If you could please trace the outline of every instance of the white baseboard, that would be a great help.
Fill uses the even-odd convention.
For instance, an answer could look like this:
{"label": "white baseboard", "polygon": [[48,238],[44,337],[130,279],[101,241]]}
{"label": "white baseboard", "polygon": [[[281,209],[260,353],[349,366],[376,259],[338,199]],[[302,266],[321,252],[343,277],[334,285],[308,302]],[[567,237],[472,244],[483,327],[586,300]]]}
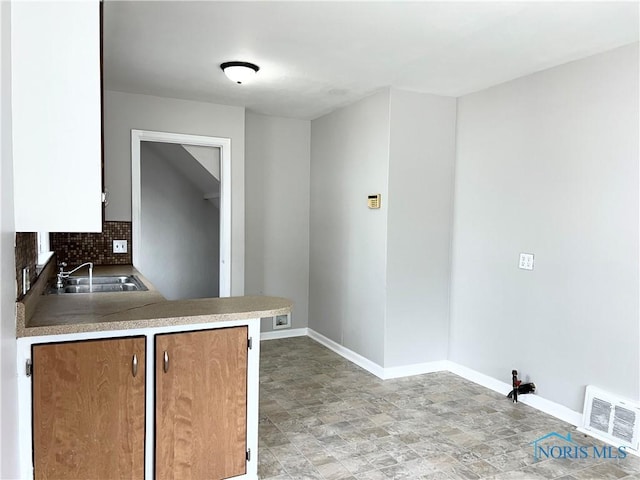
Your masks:
{"label": "white baseboard", "polygon": [[[385,368],[342,345],[309,328],[299,328],[280,331],[273,331],[261,333],[261,340],[265,340],[304,336],[308,336],[329,349],[381,379],[385,380],[436,372],[447,371],[489,389],[506,396],[512,389],[511,385],[475,370],[448,360],[437,361],[394,367]],[[582,413],[574,411],[560,404],[536,395],[524,395],[517,398],[520,402],[577,427],[582,427]],[[600,437],[593,432],[578,428],[579,431],[609,443],[608,439]],[[629,453],[638,456],[640,452],[628,449]]]}
{"label": "white baseboard", "polygon": [[441,371],[447,370],[447,361],[438,361],[385,368],[349,349],[341,345],[325,336],[311,329],[307,329],[309,337],[315,340],[341,356],[371,373],[381,379],[385,380]]}
{"label": "white baseboard", "polygon": [[[306,335],[315,340],[344,358],[352,362],[381,379],[390,379],[442,371],[447,371],[506,396],[512,389],[511,385],[464,366],[448,360],[437,361],[396,367],[385,368],[309,328],[300,330],[306,330]],[[520,402],[573,425],[579,427],[582,423],[582,413],[574,411],[560,404],[536,395],[524,395],[518,398]],[[277,332],[266,332],[269,334]],[[282,337],[270,337],[274,338],[284,338]]]}
{"label": "white baseboard", "polygon": [[468,380],[501,394],[506,395],[513,389],[510,385],[506,383],[454,362],[447,360],[447,369],[448,371]]}
{"label": "white baseboard", "polygon": [[261,341],[287,338],[304,336],[308,335],[308,328],[297,328],[295,329],[287,329],[270,331],[261,333],[260,338]]}
{"label": "white baseboard", "polygon": [[528,395],[520,397],[519,395],[518,400],[525,404],[559,419],[564,421],[577,427],[582,424],[582,413],[574,411],[560,404],[536,395]]}
{"label": "white baseboard", "polygon": [[[575,426],[580,426],[582,423],[582,413],[574,411],[560,404],[536,395],[524,395],[518,397],[519,402],[525,404]],[[506,396],[512,389],[512,385],[476,371],[451,361],[447,361],[448,365],[447,370],[461,377],[480,385],[502,394]]]}
{"label": "white baseboard", "polygon": [[391,379],[437,372],[447,371],[448,361],[434,361],[432,362],[428,362],[417,364],[412,364],[403,366],[383,368],[383,379]]}
{"label": "white baseboard", "polygon": [[308,331],[308,336],[344,358],[348,360],[380,378],[384,378],[384,370],[381,366],[343,346],[323,335],[309,328]]}

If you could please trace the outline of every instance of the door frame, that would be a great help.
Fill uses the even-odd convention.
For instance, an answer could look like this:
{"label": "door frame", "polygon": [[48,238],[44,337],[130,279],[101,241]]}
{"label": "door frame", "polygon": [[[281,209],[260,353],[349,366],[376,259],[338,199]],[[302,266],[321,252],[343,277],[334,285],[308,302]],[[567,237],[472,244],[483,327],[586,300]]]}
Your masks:
{"label": "door frame", "polygon": [[141,224],[141,167],[140,154],[142,141],[214,147],[220,148],[220,254],[219,277],[219,297],[231,297],[231,139],[227,138],[131,129],[132,193],[132,260],[134,267],[140,254]]}

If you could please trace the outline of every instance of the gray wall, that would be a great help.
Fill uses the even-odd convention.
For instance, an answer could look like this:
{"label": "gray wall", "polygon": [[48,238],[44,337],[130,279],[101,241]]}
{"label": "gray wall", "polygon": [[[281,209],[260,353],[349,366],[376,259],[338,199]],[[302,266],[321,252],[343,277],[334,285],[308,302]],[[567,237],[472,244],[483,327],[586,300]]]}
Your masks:
{"label": "gray wall", "polygon": [[20,478],[17,444],[18,434],[18,418],[15,305],[16,293],[14,241],[15,237],[14,218],[12,140],[11,101],[11,2],[0,2],[0,62],[1,66],[0,89],[0,196],[0,273],[0,386],[1,390],[0,401],[0,479]]}
{"label": "gray wall", "polygon": [[[389,147],[389,90],[387,89],[354,104],[312,121],[311,140],[310,276],[309,283],[309,327],[323,335],[382,366],[383,365],[386,300],[387,196]],[[367,206],[367,194],[382,193],[382,209],[370,210]]]}
{"label": "gray wall", "polygon": [[244,291],[245,230],[244,149],[245,112],[243,107],[238,107],[110,91],[104,91],[104,115],[105,185],[111,192],[110,202],[106,210],[106,220],[131,221],[131,130],[136,129],[213,136],[231,138],[231,176],[232,204],[231,213],[232,237],[231,244],[231,295],[242,295]]}
{"label": "gray wall", "polygon": [[[586,384],[593,384],[617,394],[637,399],[639,388],[639,274],[638,69],[638,44],[621,48],[532,75],[459,99],[452,277],[450,360],[507,382],[514,367],[537,383],[539,395],[580,412]],[[535,271],[518,270],[519,252],[535,253]]]}
{"label": "gray wall", "polygon": [[446,359],[449,328],[449,285],[454,163],[455,155],[456,99],[392,89],[390,101],[390,138],[387,253],[387,314],[385,332],[384,367],[391,367]]}
{"label": "gray wall", "polygon": [[136,266],[168,300],[219,296],[219,210],[211,201],[203,199],[204,193],[200,190],[166,160],[156,149],[162,150],[162,144],[155,144],[153,151],[148,142],[141,142],[141,243],[140,256]]}
{"label": "gray wall", "polygon": [[[249,294],[281,296],[293,300],[292,328],[308,327],[309,271],[310,132],[310,122],[248,113],[246,117],[245,189],[246,193],[246,227],[245,292]],[[262,331],[272,330],[272,319],[265,319],[262,325]]]}

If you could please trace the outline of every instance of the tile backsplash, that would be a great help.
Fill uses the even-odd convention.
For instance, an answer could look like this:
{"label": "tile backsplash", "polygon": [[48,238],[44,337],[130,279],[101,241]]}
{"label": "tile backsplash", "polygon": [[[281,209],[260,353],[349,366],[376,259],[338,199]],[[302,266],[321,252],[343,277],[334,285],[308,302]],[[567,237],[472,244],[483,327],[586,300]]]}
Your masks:
{"label": "tile backsplash", "polygon": [[[50,233],[50,249],[55,252],[58,262],[66,262],[69,268],[91,261],[96,265],[119,265],[132,264],[132,222],[118,221],[103,221],[103,233]],[[112,240],[127,240],[127,253],[112,254]]]}
{"label": "tile backsplash", "polygon": [[[69,269],[89,261],[97,265],[125,265],[132,264],[132,226],[130,222],[104,221],[102,233],[50,233],[50,248],[56,255],[58,262],[66,262]],[[16,232],[15,243],[15,259],[17,290],[17,299],[20,300],[24,296],[23,285],[23,270],[26,266],[29,270],[29,282],[32,286],[38,277],[36,267],[38,256],[38,241],[36,232]],[[112,254],[112,240],[127,240],[128,252],[123,254]]]}
{"label": "tile backsplash", "polygon": [[15,259],[17,290],[17,298],[19,299],[24,295],[23,286],[23,270],[25,267],[29,269],[29,281],[32,285],[37,277],[36,267],[38,252],[37,234],[34,232],[16,232],[15,243]]}

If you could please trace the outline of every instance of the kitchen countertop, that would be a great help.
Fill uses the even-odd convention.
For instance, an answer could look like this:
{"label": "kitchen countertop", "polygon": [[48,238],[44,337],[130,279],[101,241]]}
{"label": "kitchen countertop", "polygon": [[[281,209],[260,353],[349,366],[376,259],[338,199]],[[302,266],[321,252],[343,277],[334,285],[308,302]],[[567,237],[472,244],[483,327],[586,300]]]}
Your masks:
{"label": "kitchen countertop", "polygon": [[[164,298],[146,278],[129,265],[122,266],[98,266],[94,268],[94,276],[134,274],[138,276],[149,290],[133,292],[38,295],[29,300],[29,313],[25,312],[25,307],[18,303],[17,328],[17,338],[23,337],[154,327],[172,325],[182,325],[268,317],[290,313],[293,302],[279,297],[250,296],[219,298],[205,298],[169,301]],[[86,275],[84,270],[79,274]]]}

